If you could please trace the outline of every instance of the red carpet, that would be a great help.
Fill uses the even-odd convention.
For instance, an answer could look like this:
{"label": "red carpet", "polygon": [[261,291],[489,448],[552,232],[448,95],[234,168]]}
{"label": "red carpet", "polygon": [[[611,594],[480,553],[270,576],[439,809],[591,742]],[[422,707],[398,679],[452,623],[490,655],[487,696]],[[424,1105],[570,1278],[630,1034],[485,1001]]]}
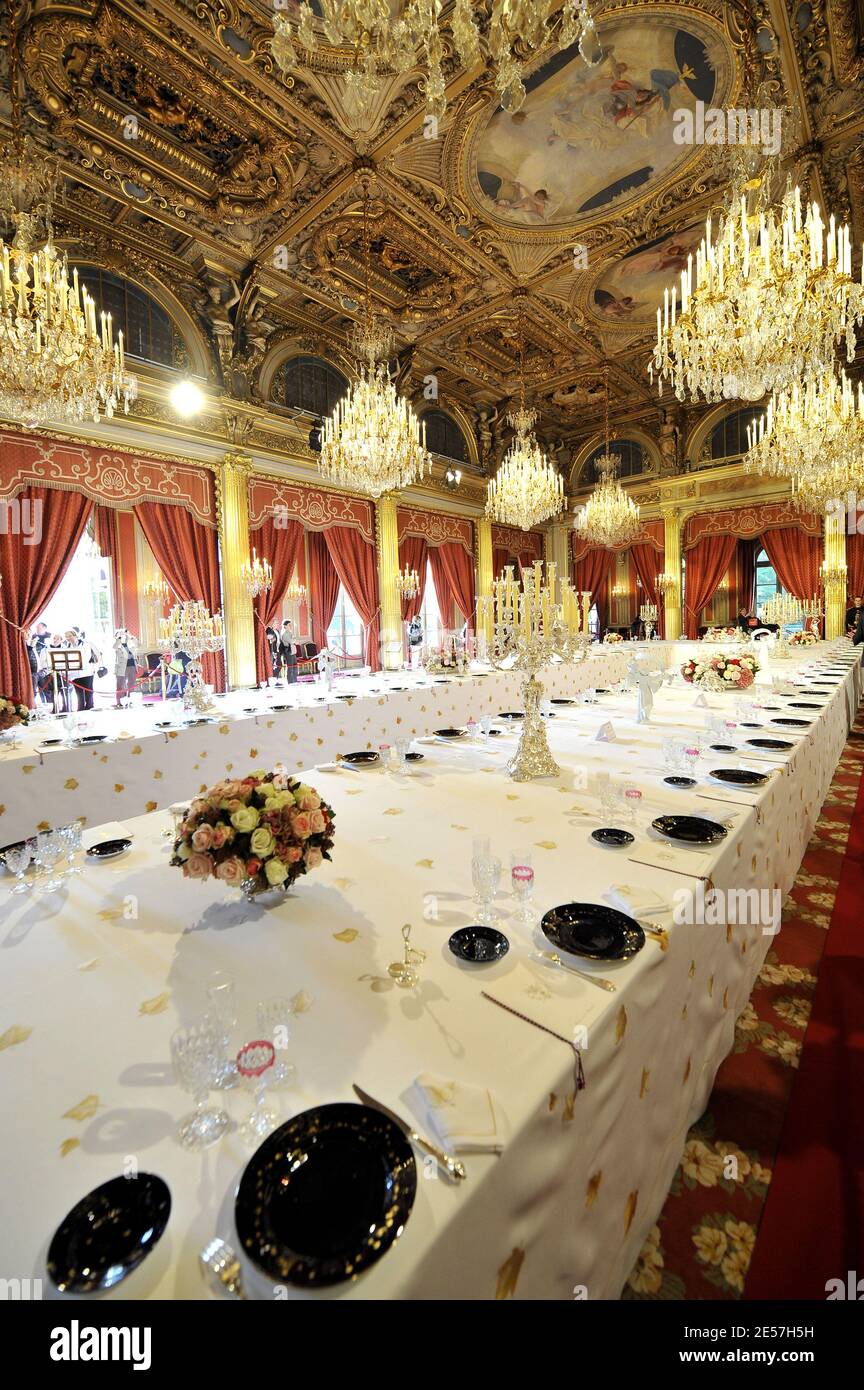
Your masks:
{"label": "red carpet", "polygon": [[836,1277],[845,1283],[849,1270],[864,1278],[864,929],[862,925],[862,895],[864,891],[864,782],[859,791],[830,926],[820,967],[813,1006],[755,1250],[746,1281],[745,1299],[826,1299],[825,1282]]}

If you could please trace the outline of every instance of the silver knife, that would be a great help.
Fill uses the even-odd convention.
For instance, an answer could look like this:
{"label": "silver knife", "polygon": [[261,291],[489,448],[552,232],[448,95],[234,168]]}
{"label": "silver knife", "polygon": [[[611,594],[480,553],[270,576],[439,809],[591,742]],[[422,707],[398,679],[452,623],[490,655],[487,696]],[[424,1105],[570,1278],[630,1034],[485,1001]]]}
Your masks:
{"label": "silver knife", "polygon": [[362,1103],[379,1111],[392,1121],[415,1146],[431,1156],[453,1181],[465,1180],[466,1174],[464,1166],[460,1161],[451,1157],[417,1132],[408,1123],[382,1103],[375,1099],[354,1082],[353,1090]]}

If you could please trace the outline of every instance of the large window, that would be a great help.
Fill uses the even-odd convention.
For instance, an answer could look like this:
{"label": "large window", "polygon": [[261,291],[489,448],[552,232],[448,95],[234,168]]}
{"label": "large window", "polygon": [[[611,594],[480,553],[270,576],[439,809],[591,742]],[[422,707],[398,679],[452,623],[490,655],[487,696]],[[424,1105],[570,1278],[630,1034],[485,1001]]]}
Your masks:
{"label": "large window", "polygon": [[442,643],[447,624],[443,621],[439,607],[430,563],[427,559],[427,571],[423,602],[420,617],[424,639],[427,645],[436,646]]}
{"label": "large window", "polygon": [[[623,439],[610,441],[609,452],[618,458],[618,477],[636,476],[645,472],[647,464],[646,452],[641,444],[632,440]],[[586,461],[582,471],[582,485],[591,485],[600,479],[596,469],[596,460],[606,452],[605,444],[596,448]]]}
{"label": "large window", "polygon": [[741,457],[747,450],[747,427],[762,414],[762,410],[751,407],[733,411],[719,422],[710,433],[703,455],[716,462],[733,461]]}
{"label": "large window", "polygon": [[[755,611],[759,616],[762,603],[778,594],[787,592],[780,583],[765,550],[761,549],[757,554],[755,566],[756,578],[756,600]],[[802,622],[787,625],[786,632],[792,632],[804,627]]]}
{"label": "large window", "polygon": [[422,422],[425,426],[427,447],[430,452],[461,463],[467,463],[468,459],[466,442],[462,431],[456,422],[447,414],[439,410],[432,409],[424,412],[422,416]]}
{"label": "large window", "polygon": [[322,359],[312,356],[299,356],[284,363],[275,376],[271,393],[272,398],[277,404],[300,409],[320,418],[330,416],[338,401],[347,393],[348,383],[345,377],[334,367]]}
{"label": "large window", "polygon": [[112,314],[112,325],[115,336],[122,330],[125,351],[129,356],[142,361],[172,368],[186,366],[186,354],[182,340],[165,310],[150,296],[130,282],[106,271],[89,266],[79,267],[79,279],[85,285],[95,301],[98,316],[100,310]]}
{"label": "large window", "polygon": [[364,659],[364,631],[362,622],[344,587],[340,584],[335,611],[327,633],[328,647],[339,655],[362,663]]}

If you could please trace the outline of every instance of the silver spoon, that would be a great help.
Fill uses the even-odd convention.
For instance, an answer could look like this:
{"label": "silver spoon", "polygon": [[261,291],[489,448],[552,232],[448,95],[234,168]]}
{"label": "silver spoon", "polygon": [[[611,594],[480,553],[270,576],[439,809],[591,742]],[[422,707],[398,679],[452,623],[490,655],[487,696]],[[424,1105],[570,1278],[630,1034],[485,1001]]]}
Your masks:
{"label": "silver spoon", "polygon": [[212,1291],[220,1294],[225,1290],[234,1298],[245,1300],[247,1296],[244,1289],[238,1256],[229,1243],[215,1236],[199,1253],[199,1261],[204,1279]]}

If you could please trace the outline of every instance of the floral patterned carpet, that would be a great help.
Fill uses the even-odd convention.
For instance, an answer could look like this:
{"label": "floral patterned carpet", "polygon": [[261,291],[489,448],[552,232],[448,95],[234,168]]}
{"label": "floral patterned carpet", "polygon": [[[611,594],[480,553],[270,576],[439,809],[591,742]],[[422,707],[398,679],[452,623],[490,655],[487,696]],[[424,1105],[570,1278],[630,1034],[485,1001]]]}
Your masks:
{"label": "floral patterned carpet", "polygon": [[737,1022],[735,1047],[720,1067],[707,1110],[693,1126],[659,1221],[652,1229],[621,1296],[627,1300],[742,1299],[799,1060],[864,768],[864,721],[858,720],[845,748],[794,885],[783,909],[783,928],[768,955],[749,1002]]}

